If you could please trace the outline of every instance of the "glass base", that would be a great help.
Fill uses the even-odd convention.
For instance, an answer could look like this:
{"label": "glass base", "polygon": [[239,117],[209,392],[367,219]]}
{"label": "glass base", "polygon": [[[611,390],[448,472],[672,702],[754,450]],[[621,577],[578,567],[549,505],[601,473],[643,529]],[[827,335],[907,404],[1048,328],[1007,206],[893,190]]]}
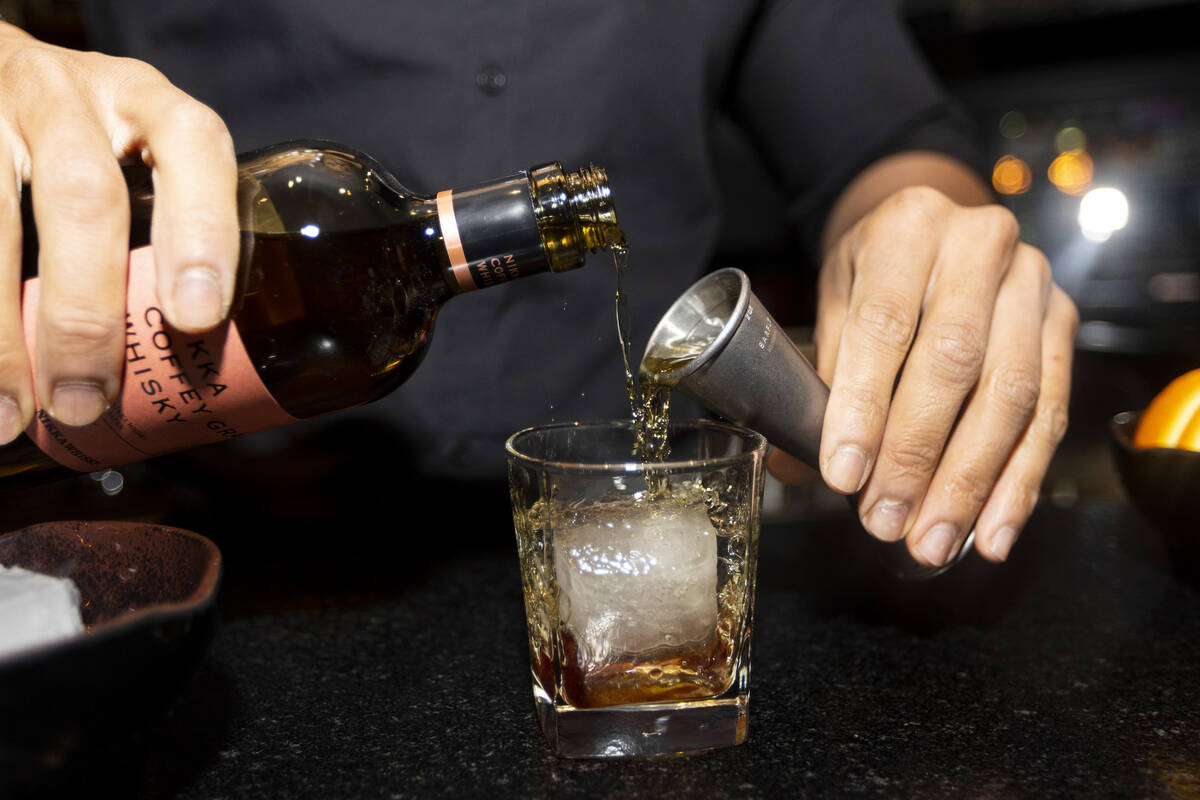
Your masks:
{"label": "glass base", "polygon": [[557,755],[573,758],[610,758],[672,755],[739,745],[746,739],[748,720],[748,694],[729,693],[720,697],[676,703],[659,703],[583,709],[568,705],[558,705],[535,683],[534,694],[540,728]]}

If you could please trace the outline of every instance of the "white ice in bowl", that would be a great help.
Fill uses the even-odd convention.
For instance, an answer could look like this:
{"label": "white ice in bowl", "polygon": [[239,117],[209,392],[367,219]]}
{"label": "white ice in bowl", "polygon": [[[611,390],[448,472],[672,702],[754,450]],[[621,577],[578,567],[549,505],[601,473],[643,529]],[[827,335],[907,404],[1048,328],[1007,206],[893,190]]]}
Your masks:
{"label": "white ice in bowl", "polygon": [[716,625],[717,537],[702,500],[686,505],[673,502],[638,502],[624,500],[598,504],[561,516],[554,525],[556,571],[560,590],[559,605],[562,619],[594,664],[654,649],[707,641]]}
{"label": "white ice in bowl", "polygon": [[71,579],[45,575],[18,567],[5,567],[0,564],[0,657],[22,650],[83,633],[84,629],[79,609],[80,599],[79,591]]}

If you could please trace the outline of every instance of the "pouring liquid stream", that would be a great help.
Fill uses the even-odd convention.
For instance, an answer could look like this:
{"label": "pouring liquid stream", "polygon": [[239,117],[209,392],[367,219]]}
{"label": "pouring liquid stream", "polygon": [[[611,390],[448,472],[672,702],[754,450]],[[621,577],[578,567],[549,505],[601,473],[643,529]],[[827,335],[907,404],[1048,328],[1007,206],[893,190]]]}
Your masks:
{"label": "pouring liquid stream", "polygon": [[662,462],[669,453],[668,434],[670,417],[669,410],[671,390],[677,381],[671,380],[678,365],[687,362],[690,358],[675,359],[643,358],[637,373],[634,373],[631,351],[629,309],[624,288],[625,275],[628,267],[628,249],[624,247],[613,247],[612,252],[616,275],[616,291],[615,300],[617,331],[625,375],[625,382],[635,434],[633,453],[643,463]]}
{"label": "pouring liquid stream", "polygon": [[612,251],[616,275],[616,312],[617,330],[625,374],[625,381],[635,433],[633,453],[643,463],[663,462],[669,454],[670,402],[672,390],[679,382],[682,369],[702,353],[720,328],[719,323],[713,331],[704,330],[694,337],[672,342],[668,348],[661,347],[645,354],[635,375],[631,354],[629,310],[624,289],[624,280],[628,265],[628,248],[615,246]]}

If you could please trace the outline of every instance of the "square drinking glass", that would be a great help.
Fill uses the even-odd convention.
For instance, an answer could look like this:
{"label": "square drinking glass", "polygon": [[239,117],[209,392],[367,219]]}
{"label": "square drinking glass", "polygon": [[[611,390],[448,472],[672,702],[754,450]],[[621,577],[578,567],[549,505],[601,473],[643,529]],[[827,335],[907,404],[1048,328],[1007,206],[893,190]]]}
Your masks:
{"label": "square drinking glass", "polygon": [[524,594],[536,711],[543,734],[558,754],[571,757],[611,757],[672,754],[740,744],[746,738],[754,590],[764,476],[765,439],[753,430],[698,419],[673,424],[666,459],[644,464],[633,455],[634,432],[631,422],[564,423],[525,429],[507,441],[510,489]]}

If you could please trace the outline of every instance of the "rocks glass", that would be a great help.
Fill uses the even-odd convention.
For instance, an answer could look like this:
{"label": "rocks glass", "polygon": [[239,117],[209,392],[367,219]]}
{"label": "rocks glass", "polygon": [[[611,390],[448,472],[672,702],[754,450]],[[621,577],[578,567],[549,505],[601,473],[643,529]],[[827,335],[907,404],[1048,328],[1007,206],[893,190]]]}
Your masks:
{"label": "rocks glass", "polygon": [[753,602],[764,475],[765,439],[753,430],[698,419],[673,424],[665,461],[645,464],[633,456],[634,432],[631,422],[562,423],[527,429],[512,435],[507,444],[511,496],[526,608],[535,703],[541,729],[557,754],[574,757],[613,757],[678,753],[740,744],[746,737]]}

